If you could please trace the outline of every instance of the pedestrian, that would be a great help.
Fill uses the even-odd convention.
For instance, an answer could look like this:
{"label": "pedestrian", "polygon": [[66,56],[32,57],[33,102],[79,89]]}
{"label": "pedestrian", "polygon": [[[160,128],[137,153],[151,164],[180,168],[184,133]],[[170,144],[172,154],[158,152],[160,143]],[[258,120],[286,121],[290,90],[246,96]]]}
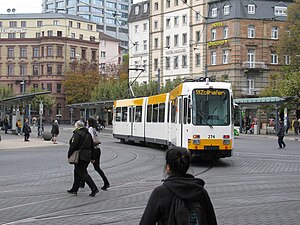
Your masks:
{"label": "pedestrian", "polygon": [[76,195],[80,185],[80,181],[82,180],[87,183],[91,190],[90,197],[94,197],[99,191],[96,185],[93,180],[88,173],[87,170],[89,163],[94,161],[94,153],[93,155],[94,147],[92,137],[87,128],[84,127],[84,123],[81,121],[77,121],[75,124],[75,130],[73,131],[73,135],[69,142],[70,148],[69,146],[68,157],[69,159],[73,152],[80,149],[79,160],[78,164],[74,164],[74,180],[72,188],[69,190],[67,190],[68,193]]}
{"label": "pedestrian", "polygon": [[[179,204],[173,203],[179,199],[184,200],[184,205],[199,204],[198,210],[188,212],[190,219],[186,219],[185,223],[181,224],[197,224],[216,225],[217,221],[212,203],[208,194],[204,187],[205,182],[201,179],[197,178],[187,173],[190,165],[191,159],[190,153],[187,149],[178,147],[171,147],[166,154],[166,163],[165,168],[166,172],[169,177],[162,182],[164,183],[154,189],[150,197],[140,222],[140,225],[153,225],[157,224],[161,225],[174,224],[172,218],[173,218],[180,214],[178,212]],[[201,221],[199,221],[199,211],[200,209]],[[193,223],[189,220],[194,219]]]}
{"label": "pedestrian", "polygon": [[31,130],[28,120],[28,118],[25,118],[25,122],[23,126],[22,132],[24,133],[24,141],[29,141],[29,137],[30,137]]}
{"label": "pedestrian", "polygon": [[21,127],[22,129],[21,119],[18,119],[16,123],[17,133],[20,137],[21,134]]}
{"label": "pedestrian", "polygon": [[288,132],[289,128],[290,128],[290,124],[289,119],[287,119],[287,123],[285,132],[287,136]]}
{"label": "pedestrian", "polygon": [[6,116],[5,117],[3,121],[4,128],[5,132],[5,134],[7,134],[9,127],[9,122]]}
{"label": "pedestrian", "polygon": [[293,123],[294,131],[295,135],[298,135],[298,131],[299,123],[297,118],[296,118]]}
{"label": "pedestrian", "polygon": [[283,121],[281,121],[280,120],[277,134],[278,138],[278,141],[279,149],[287,147],[286,146],[286,145],[283,140],[284,138],[285,133],[285,129]]}
{"label": "pedestrian", "polygon": [[[102,169],[100,167],[100,161],[101,151],[100,146],[101,142],[99,141],[99,137],[96,132],[98,128],[96,120],[92,118],[88,118],[87,123],[88,130],[91,135],[93,139],[94,145],[94,160],[93,164],[95,171],[99,172],[98,173],[101,177],[104,183],[104,185],[100,188],[103,190],[107,190],[110,186],[110,184]],[[84,188],[84,182],[81,182],[80,187]]]}
{"label": "pedestrian", "polygon": [[57,144],[57,139],[59,132],[59,127],[58,122],[59,121],[55,120],[52,125],[52,127],[51,131],[53,144]]}

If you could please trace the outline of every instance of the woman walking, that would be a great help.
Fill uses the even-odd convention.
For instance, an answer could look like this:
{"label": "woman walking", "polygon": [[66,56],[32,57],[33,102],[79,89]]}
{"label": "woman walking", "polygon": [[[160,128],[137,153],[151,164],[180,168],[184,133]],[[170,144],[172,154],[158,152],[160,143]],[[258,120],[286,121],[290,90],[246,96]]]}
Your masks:
{"label": "woman walking", "polygon": [[94,148],[93,141],[88,129],[84,127],[84,123],[81,121],[77,121],[75,124],[75,129],[72,137],[69,143],[70,145],[68,153],[68,159],[72,155],[75,150],[80,150],[79,159],[78,164],[74,164],[74,180],[72,188],[69,190],[67,190],[68,193],[77,195],[77,192],[79,188],[81,180],[87,183],[91,190],[90,197],[94,197],[99,191],[97,187],[87,171],[87,168],[90,162],[94,160],[93,156],[94,156],[93,152]]}
{"label": "woman walking", "polygon": [[[110,184],[102,169],[100,167],[100,159],[101,153],[100,146],[101,142],[99,140],[99,136],[98,136],[96,131],[98,126],[97,127],[97,122],[95,119],[91,118],[90,117],[87,121],[87,124],[88,130],[91,135],[93,139],[94,145],[94,161],[92,162],[94,167],[95,171],[97,171],[101,177],[104,183],[104,185],[100,188],[103,190],[108,190],[106,189],[110,187]],[[84,183],[82,182],[80,186],[80,187],[84,187]]]}
{"label": "woman walking", "polygon": [[51,131],[53,144],[57,144],[57,138],[59,133],[59,129],[58,122],[56,119],[53,123]]}
{"label": "woman walking", "polygon": [[28,120],[28,118],[25,118],[25,121],[22,131],[24,134],[24,141],[29,141],[29,137],[30,137],[31,130]]}

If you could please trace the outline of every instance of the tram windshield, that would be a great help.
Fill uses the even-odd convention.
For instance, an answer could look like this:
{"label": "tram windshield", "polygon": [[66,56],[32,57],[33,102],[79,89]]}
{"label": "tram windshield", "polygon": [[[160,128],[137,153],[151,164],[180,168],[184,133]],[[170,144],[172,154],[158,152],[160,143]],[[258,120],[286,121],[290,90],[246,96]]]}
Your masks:
{"label": "tram windshield", "polygon": [[192,100],[192,120],[194,125],[203,125],[212,127],[214,125],[225,126],[230,124],[230,102],[229,91],[225,89],[197,89],[193,91]]}

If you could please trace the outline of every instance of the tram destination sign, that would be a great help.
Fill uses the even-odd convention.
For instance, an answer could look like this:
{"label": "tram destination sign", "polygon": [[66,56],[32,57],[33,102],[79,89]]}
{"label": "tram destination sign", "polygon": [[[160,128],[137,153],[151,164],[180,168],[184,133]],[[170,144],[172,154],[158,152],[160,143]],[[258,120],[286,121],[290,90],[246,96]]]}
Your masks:
{"label": "tram destination sign", "polygon": [[219,96],[226,95],[226,94],[225,90],[217,90],[201,89],[197,89],[199,90],[195,90],[196,95],[210,95]]}

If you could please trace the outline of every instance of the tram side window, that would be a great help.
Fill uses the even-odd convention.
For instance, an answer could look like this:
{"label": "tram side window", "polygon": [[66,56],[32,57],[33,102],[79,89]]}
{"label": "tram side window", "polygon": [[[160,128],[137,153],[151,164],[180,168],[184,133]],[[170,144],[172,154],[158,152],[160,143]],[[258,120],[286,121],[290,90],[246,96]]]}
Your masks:
{"label": "tram side window", "polygon": [[165,103],[161,104],[159,104],[159,121],[160,123],[164,123],[165,111]]}
{"label": "tram side window", "polygon": [[137,106],[135,110],[135,122],[142,122],[142,106]]}
{"label": "tram side window", "polygon": [[148,105],[147,108],[147,122],[151,122],[152,114],[152,105]]}
{"label": "tram side window", "polygon": [[133,116],[133,109],[131,106],[129,109],[129,122],[132,122]]}
{"label": "tram side window", "polygon": [[188,112],[187,114],[188,110],[188,99],[186,98],[184,98],[184,103],[183,118],[183,123],[186,124],[187,122],[188,114],[187,116]]}
{"label": "tram side window", "polygon": [[115,113],[116,117],[115,118],[116,122],[120,122],[121,120],[121,107],[117,107],[116,110],[116,115]]}
{"label": "tram side window", "polygon": [[122,107],[122,122],[127,122],[127,114],[128,116],[127,111],[127,107]]}
{"label": "tram side window", "polygon": [[171,121],[172,123],[176,123],[176,103],[177,103],[176,99],[174,100],[172,100],[171,105]]}
{"label": "tram side window", "polygon": [[152,107],[153,111],[152,122],[155,123],[159,122],[158,121],[158,104],[153,104],[153,109]]}

